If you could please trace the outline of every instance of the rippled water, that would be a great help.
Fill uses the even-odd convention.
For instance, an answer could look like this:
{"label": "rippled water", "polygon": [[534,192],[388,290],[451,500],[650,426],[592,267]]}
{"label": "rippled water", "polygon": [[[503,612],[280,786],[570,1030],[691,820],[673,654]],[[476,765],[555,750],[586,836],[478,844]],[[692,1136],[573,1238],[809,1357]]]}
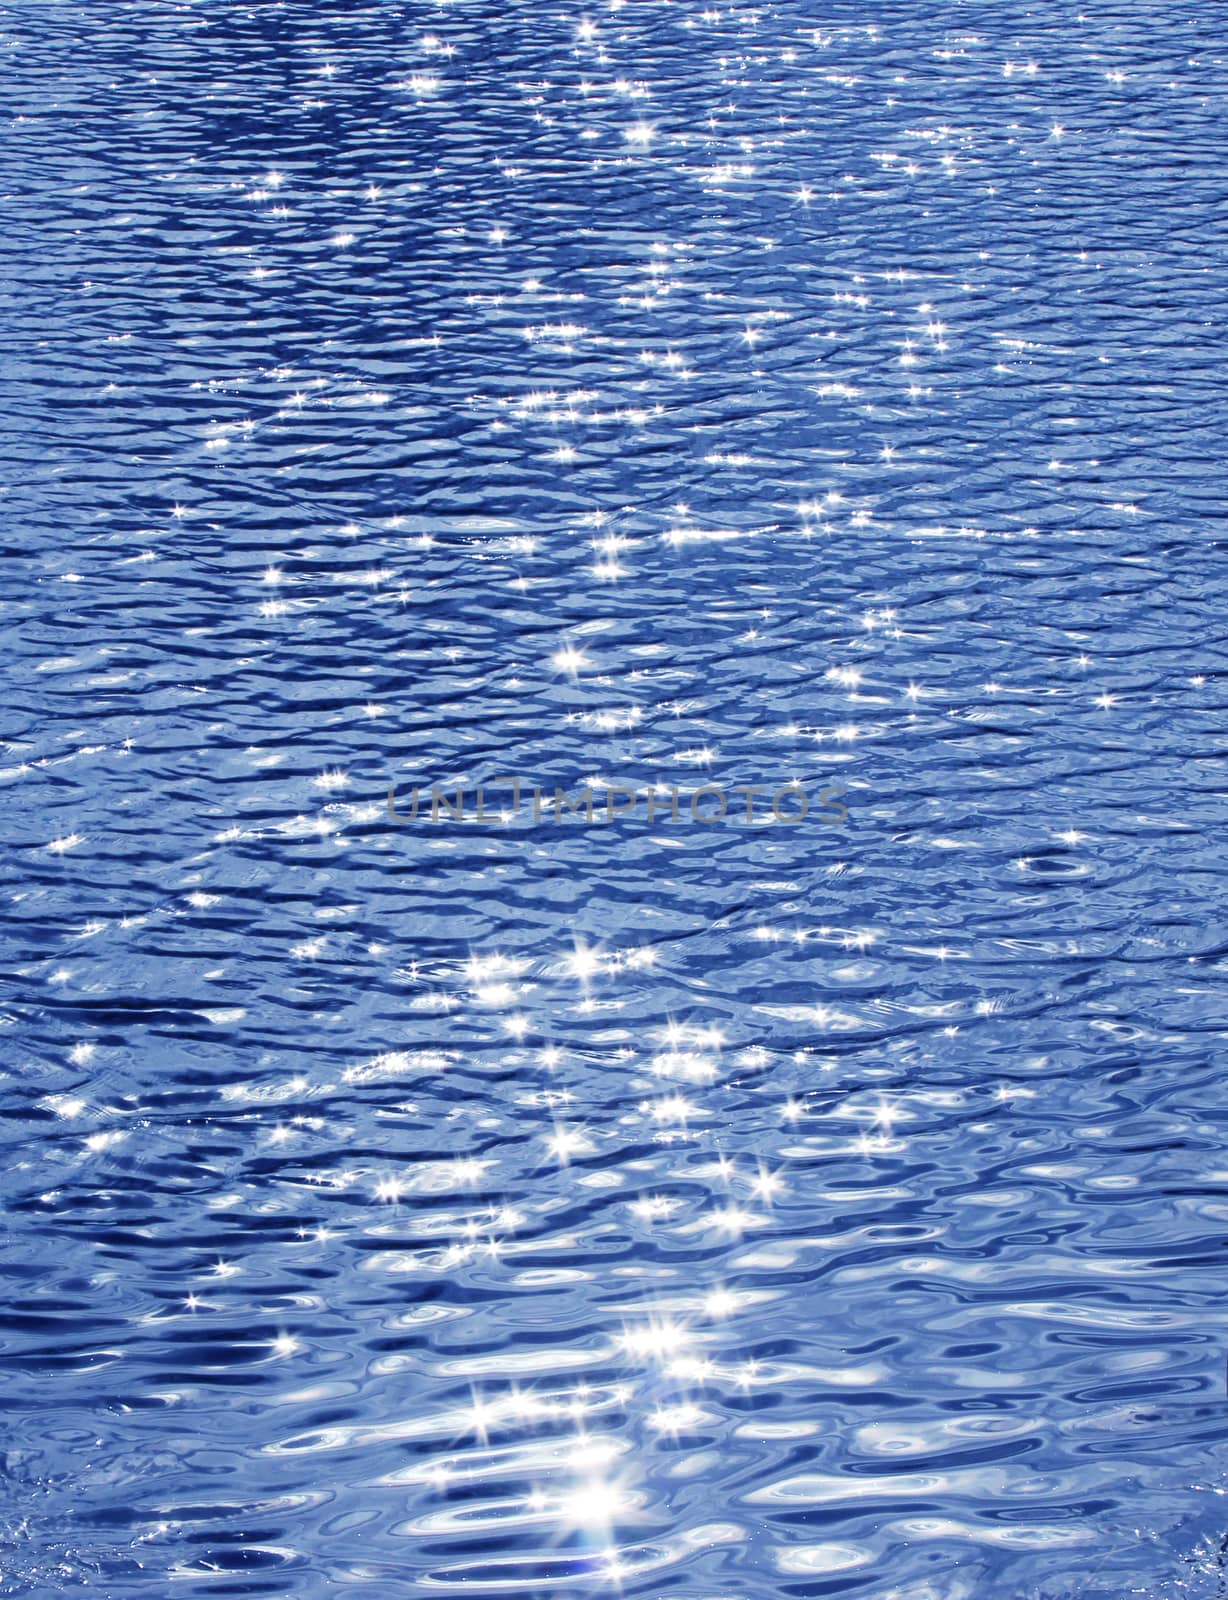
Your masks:
{"label": "rippled water", "polygon": [[[1226,313],[1225,68],[1214,8],[1157,0],[1022,5],[631,0],[569,11],[529,0],[17,3],[3,9],[5,720],[3,767],[7,1250],[1,1594],[634,1596],[678,1600],[1221,1596],[1228,1590],[1226,1308],[1225,609],[1222,372]],[[395,821],[416,786],[471,786],[518,774],[527,786],[678,785],[682,815]],[[696,787],[764,786],[754,820],[689,821]],[[795,780],[815,802],[802,822],[773,822],[769,797]],[[822,787],[844,789],[845,825],[817,814]]]}

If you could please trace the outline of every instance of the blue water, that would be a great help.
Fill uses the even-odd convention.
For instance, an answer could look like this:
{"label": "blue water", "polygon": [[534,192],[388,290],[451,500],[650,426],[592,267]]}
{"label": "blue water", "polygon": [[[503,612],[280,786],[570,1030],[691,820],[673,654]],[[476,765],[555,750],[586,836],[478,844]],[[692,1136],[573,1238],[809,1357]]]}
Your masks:
{"label": "blue water", "polygon": [[[1,751],[5,1210],[0,1595],[618,1597],[683,1600],[1221,1597],[1228,1592],[1228,1154],[1225,807],[1228,767],[1223,371],[1228,300],[1223,10],[1170,0],[990,3],[630,0],[570,10],[530,0],[22,1],[1,11],[5,748]],[[677,787],[681,814],[392,818],[414,792],[475,786],[531,785]],[[763,787],[718,823],[688,817],[697,788]],[[779,823],[770,799],[796,782],[813,810]],[[818,814],[823,788],[842,790],[846,821]]]}

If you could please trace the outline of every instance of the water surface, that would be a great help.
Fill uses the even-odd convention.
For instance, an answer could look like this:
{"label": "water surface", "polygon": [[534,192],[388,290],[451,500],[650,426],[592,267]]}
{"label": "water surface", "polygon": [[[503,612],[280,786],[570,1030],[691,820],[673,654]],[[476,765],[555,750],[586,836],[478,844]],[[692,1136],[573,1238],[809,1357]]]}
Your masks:
{"label": "water surface", "polygon": [[[983,1600],[1224,1594],[1228,1194],[1222,358],[1225,334],[1224,58],[1211,9],[1162,1],[949,5],[635,0],[572,10],[529,0],[18,3],[2,10],[4,717],[5,1410],[0,1594],[639,1597],[643,1600]],[[683,816],[394,822],[384,797],[516,776],[528,784],[678,786]],[[842,786],[848,823],[771,821],[772,793]],[[690,822],[698,786],[764,786],[754,821]]]}

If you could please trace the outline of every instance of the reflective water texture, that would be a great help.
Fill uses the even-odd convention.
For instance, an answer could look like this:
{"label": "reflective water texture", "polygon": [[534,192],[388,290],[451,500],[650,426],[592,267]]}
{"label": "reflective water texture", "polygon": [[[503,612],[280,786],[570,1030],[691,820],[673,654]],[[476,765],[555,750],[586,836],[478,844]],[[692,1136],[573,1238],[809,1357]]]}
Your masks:
{"label": "reflective water texture", "polygon": [[[986,3],[638,0],[573,10],[535,0],[17,3],[1,16],[5,106],[4,765],[5,1413],[0,1594],[631,1597],[661,1600],[1222,1596],[1228,1543],[1228,1101],[1225,1096],[1225,574],[1221,388],[1226,304],[1222,52],[1201,9],[1170,0]],[[508,778],[575,791],[587,781],[680,787],[684,815],[392,821],[385,794]],[[848,824],[689,820],[698,786],[843,786]]]}

